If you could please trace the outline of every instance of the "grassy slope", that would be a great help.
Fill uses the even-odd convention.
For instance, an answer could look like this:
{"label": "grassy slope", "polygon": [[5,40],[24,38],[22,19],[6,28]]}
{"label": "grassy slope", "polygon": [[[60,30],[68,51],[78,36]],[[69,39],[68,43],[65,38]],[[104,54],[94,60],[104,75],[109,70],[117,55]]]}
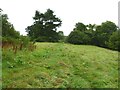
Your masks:
{"label": "grassy slope", "polygon": [[76,45],[57,43],[37,43],[37,48],[36,50],[32,52],[24,51],[19,51],[16,56],[12,53],[10,51],[8,52],[3,52],[3,87],[17,87],[22,88],[20,87],[31,88],[40,88],[45,87],[50,88],[55,87],[55,88],[59,87],[63,87],[92,88],[116,88],[118,85],[118,52],[94,46],[82,45]]}

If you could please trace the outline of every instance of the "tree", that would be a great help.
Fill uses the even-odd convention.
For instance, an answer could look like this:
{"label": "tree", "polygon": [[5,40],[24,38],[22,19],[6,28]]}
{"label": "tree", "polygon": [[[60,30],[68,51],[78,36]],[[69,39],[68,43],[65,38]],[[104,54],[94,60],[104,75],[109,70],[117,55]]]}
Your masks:
{"label": "tree", "polygon": [[6,37],[15,38],[19,38],[20,34],[19,32],[15,30],[13,24],[12,24],[8,21],[8,17],[7,14],[1,14],[2,18],[2,37]]}
{"label": "tree", "polygon": [[95,31],[96,27],[96,24],[91,25],[93,24],[90,24],[86,25],[87,30],[91,31]]}
{"label": "tree", "polygon": [[95,24],[91,25],[93,24],[85,25],[83,23],[79,22],[77,23],[76,24],[74,30],[70,33],[67,39],[67,40],[69,43],[78,44],[91,44],[92,42],[91,41],[95,31],[94,30],[96,25]]}
{"label": "tree", "polygon": [[63,42],[64,40],[64,35],[63,31],[58,31],[59,38],[60,39],[58,40]]}
{"label": "tree", "polygon": [[96,29],[95,34],[92,39],[92,41],[94,44],[95,45],[103,47],[108,47],[107,42],[108,44],[109,39],[113,32],[117,31],[117,26],[115,25],[116,24],[110,21],[105,21],[107,22],[104,22],[100,25],[96,26]]}
{"label": "tree", "polygon": [[113,32],[109,39],[109,40],[108,44],[109,48],[120,51],[120,30],[116,30],[118,31]]}
{"label": "tree", "polygon": [[67,38],[67,42],[68,42],[72,44],[82,44],[83,42],[79,40],[81,39],[80,36],[79,31],[75,30],[76,31],[72,31]]}
{"label": "tree", "polygon": [[[118,29],[119,28],[115,25],[116,24],[110,21],[105,21],[107,22],[104,22],[100,25],[91,24],[87,25],[85,25],[82,23],[76,23],[74,30],[71,32],[67,38],[67,40],[69,43],[78,44],[87,44],[94,45],[106,48],[108,48],[112,46],[114,46],[114,44],[112,43],[113,41],[114,43],[113,38],[117,40],[116,37],[117,35],[115,34],[114,36],[113,32],[116,32]],[[115,47],[119,45],[120,44],[115,44],[117,45]],[[116,42],[117,43],[119,42]]]}
{"label": "tree", "polygon": [[34,21],[33,25],[27,27],[26,30],[28,34],[29,37],[30,35],[31,39],[36,39],[38,41],[44,41],[51,42],[55,42],[59,40],[59,36],[57,32],[57,27],[60,27],[61,26],[61,22],[62,22],[59,18],[55,17],[57,16],[53,14],[54,12],[52,10],[48,9],[47,10],[45,13],[41,13],[38,11],[35,12],[35,16],[33,17]]}
{"label": "tree", "polygon": [[77,23],[76,24],[74,30],[84,31],[87,30],[86,25],[82,24],[84,23],[79,22]]}
{"label": "tree", "polygon": [[92,44],[93,46],[93,42],[92,42],[94,35],[95,37],[96,24],[89,24],[87,25],[86,26],[87,30],[83,33],[87,34],[89,37],[89,43],[87,44]]}
{"label": "tree", "polygon": [[101,31],[104,33],[106,33],[110,35],[114,32],[117,31],[117,27],[116,24],[110,21],[105,21],[107,22],[103,22],[101,25]]}
{"label": "tree", "polygon": [[67,39],[68,42],[74,44],[88,44],[90,41],[90,39],[88,35],[83,32],[82,32],[78,30],[73,30],[75,31],[72,31],[69,35]]}
{"label": "tree", "polygon": [[2,11],[3,11],[0,7],[0,16]]}

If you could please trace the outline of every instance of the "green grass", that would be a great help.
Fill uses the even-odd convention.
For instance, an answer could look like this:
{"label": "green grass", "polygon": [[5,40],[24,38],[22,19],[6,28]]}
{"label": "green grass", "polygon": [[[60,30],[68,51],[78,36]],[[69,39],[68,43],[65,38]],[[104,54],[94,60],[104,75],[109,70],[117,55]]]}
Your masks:
{"label": "green grass", "polygon": [[86,45],[75,45],[59,43],[37,43],[37,48],[33,52],[27,51],[26,50],[20,51],[15,55],[14,54],[11,50],[7,51],[3,51],[3,59],[2,63],[3,71],[2,76],[3,74],[3,88],[118,88],[118,52],[94,46]]}

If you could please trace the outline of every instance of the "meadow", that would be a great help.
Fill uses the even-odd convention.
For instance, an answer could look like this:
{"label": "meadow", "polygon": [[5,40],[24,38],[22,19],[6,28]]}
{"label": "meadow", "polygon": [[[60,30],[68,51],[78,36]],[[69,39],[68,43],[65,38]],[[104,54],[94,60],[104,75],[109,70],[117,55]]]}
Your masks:
{"label": "meadow", "polygon": [[95,46],[87,45],[76,45],[61,43],[49,43],[45,42],[47,43],[36,43],[36,49],[33,51],[29,51],[25,49],[18,51],[15,55],[14,53],[11,49],[5,50],[2,51],[2,87],[5,88],[118,88],[118,52],[116,51],[111,50]]}

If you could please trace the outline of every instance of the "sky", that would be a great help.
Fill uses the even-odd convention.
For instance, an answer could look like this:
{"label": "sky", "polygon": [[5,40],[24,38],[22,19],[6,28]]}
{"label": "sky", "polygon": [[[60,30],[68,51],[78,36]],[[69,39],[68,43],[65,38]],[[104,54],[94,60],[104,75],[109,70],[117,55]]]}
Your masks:
{"label": "sky", "polygon": [[15,30],[20,32],[20,34],[24,35],[28,34],[25,32],[25,28],[33,24],[33,20],[32,18],[35,14],[35,10],[37,10],[41,12],[42,13],[47,12],[45,11],[49,8],[54,11],[54,14],[62,20],[62,24],[61,27],[58,28],[58,31],[63,31],[65,35],[69,35],[69,34],[73,29],[74,28],[76,23],[81,22],[85,24],[85,25],[90,24],[95,24],[99,25],[103,22],[108,21],[106,20],[114,22],[117,26],[118,24],[118,4],[119,0],[0,0],[0,9],[1,7],[4,12],[3,13],[7,14],[10,22],[14,25],[15,29]]}

